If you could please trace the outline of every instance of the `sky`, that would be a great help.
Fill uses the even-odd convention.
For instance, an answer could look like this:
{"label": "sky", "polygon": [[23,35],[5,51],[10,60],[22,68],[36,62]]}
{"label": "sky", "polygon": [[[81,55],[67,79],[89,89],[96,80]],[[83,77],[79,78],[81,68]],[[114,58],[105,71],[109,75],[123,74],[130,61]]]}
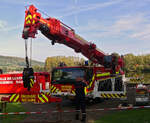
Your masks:
{"label": "sky", "polygon": [[[88,41],[95,43],[97,47],[106,53],[110,54],[116,52],[122,55],[129,53],[133,53],[135,55],[141,55],[150,53],[150,0],[0,0],[0,55],[9,56],[25,57],[24,41],[22,38],[22,33],[24,21],[25,13],[25,7],[32,4],[36,6],[40,10],[50,16],[58,19],[75,30],[75,32]],[[48,57],[53,56],[66,56],[85,57],[81,54],[75,53],[73,49],[61,44],[56,44],[52,46],[50,41],[39,32],[38,33],[35,39],[32,40],[32,59],[43,61]],[[45,16],[42,14],[43,18]]]}

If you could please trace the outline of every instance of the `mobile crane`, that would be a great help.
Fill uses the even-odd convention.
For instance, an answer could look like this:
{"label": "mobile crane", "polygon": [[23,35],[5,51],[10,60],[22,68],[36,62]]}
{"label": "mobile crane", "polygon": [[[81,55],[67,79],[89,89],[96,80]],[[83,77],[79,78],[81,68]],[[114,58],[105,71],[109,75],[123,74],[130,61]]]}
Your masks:
{"label": "mobile crane", "polygon": [[[73,83],[75,82],[75,78],[80,75],[80,76],[84,77],[88,84],[87,88],[85,90],[87,93],[87,97],[90,98],[122,98],[126,97],[126,86],[124,80],[124,73],[122,70],[123,64],[123,60],[119,55],[118,59],[115,55],[106,55],[104,52],[97,48],[95,44],[87,41],[75,33],[74,29],[66,25],[59,20],[55,18],[47,17],[49,18],[43,18],[41,14],[38,10],[34,5],[31,5],[26,9],[25,14],[25,19],[23,32],[22,37],[26,40],[29,38],[35,38],[35,34],[36,35],[38,30],[40,30],[42,34],[52,41],[52,46],[56,43],[63,44],[73,49],[76,53],[80,53],[82,54],[95,64],[94,66],[88,66],[66,67],[67,66],[55,68],[52,70],[51,81],[51,88],[50,90],[53,95],[66,95],[68,96],[75,95],[74,91],[74,87]],[[25,69],[24,73],[28,73],[28,75],[24,74],[25,79],[26,78],[30,77],[30,69],[28,66],[27,69]],[[24,81],[24,83],[29,83],[29,81]],[[33,74],[33,70],[31,70],[32,75]]]}

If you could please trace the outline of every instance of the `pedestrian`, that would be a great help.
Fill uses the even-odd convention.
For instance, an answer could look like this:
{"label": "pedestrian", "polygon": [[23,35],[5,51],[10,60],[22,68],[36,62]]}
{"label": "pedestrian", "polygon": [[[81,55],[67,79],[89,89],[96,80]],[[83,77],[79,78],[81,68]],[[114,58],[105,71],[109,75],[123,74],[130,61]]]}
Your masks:
{"label": "pedestrian", "polygon": [[85,81],[82,77],[77,77],[76,80],[74,87],[75,85],[75,91],[76,95],[75,99],[76,103],[76,115],[75,119],[78,120],[79,120],[79,116],[80,110],[81,108],[82,116],[81,122],[82,120],[82,122],[86,122],[86,108],[85,93],[85,88],[87,85]]}

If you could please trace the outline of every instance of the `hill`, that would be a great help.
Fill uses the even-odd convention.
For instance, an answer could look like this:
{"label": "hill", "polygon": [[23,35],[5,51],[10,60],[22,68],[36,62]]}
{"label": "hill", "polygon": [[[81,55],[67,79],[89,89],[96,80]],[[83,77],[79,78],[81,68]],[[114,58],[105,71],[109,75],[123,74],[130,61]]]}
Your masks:
{"label": "hill", "polygon": [[[13,71],[22,71],[25,66],[25,59],[23,58],[17,57],[3,56],[0,55],[0,68],[3,69],[4,72]],[[41,68],[41,67],[44,68],[44,62],[40,62],[38,61],[32,60],[32,66],[38,68],[36,67]]]}

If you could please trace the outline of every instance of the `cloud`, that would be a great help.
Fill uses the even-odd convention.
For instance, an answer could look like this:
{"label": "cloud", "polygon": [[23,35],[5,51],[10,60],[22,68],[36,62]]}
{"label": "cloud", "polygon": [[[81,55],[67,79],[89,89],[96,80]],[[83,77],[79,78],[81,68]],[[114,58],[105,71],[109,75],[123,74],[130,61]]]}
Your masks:
{"label": "cloud", "polygon": [[22,25],[13,26],[9,26],[7,22],[7,21],[0,20],[0,31],[5,32],[12,31],[18,29],[22,27]]}
{"label": "cloud", "polygon": [[7,22],[2,20],[0,20],[0,30],[6,29],[4,28],[7,26]]}
{"label": "cloud", "polygon": [[93,10],[100,8],[102,8],[114,5],[119,3],[123,1],[124,0],[114,0],[116,1],[111,1],[102,3],[98,3],[86,5],[79,6],[75,7],[71,7],[64,10],[64,13],[67,13],[63,15],[56,18],[61,18],[72,15],[83,12]]}
{"label": "cloud", "polygon": [[130,31],[137,30],[137,26],[141,23],[145,21],[143,17],[140,15],[133,16],[129,15],[130,16],[123,16],[119,18],[121,19],[117,20],[110,28],[114,31],[112,32],[116,32],[117,34],[122,32],[132,30]]}
{"label": "cloud", "polygon": [[146,24],[141,24],[138,29],[139,30],[137,30],[131,35],[129,36],[132,38],[143,40],[145,40],[149,41],[150,39],[150,23]]}
{"label": "cloud", "polygon": [[[86,33],[90,38],[90,36],[95,38],[110,37],[125,37],[133,39],[143,40],[147,40],[150,39],[150,26],[149,17],[143,14],[139,13],[140,14],[130,15],[120,16],[114,19],[115,20],[108,24],[106,23],[108,22],[101,22],[98,20],[89,20],[86,26],[81,26],[77,28],[81,33]],[[95,23],[97,24],[94,24]]]}
{"label": "cloud", "polygon": [[146,40],[150,40],[150,24],[144,25],[144,28],[145,26],[144,30],[143,30],[138,31],[134,33],[129,37],[134,38],[140,39],[143,40],[141,39]]}
{"label": "cloud", "polygon": [[22,28],[22,25],[18,25],[16,26],[8,27],[3,30],[4,31],[12,31],[17,29]]}
{"label": "cloud", "polygon": [[[56,3],[51,1],[54,1],[52,0],[0,0],[0,2],[7,3],[5,4],[17,5],[21,5],[28,6],[32,4],[39,6],[54,6],[58,5],[57,1]],[[1,5],[0,7],[2,7]],[[51,4],[48,4],[49,3]]]}
{"label": "cloud", "polygon": [[122,54],[129,53],[140,54],[149,53],[150,45],[150,41],[149,43],[150,37],[150,27],[149,16],[146,14],[137,13],[133,15],[131,14],[129,15],[119,16],[115,18],[113,18],[111,22],[96,20],[89,20],[87,24],[87,25],[77,27],[75,30],[79,30],[79,33],[89,41],[93,41],[97,46],[105,52],[109,52],[109,53],[114,51]]}
{"label": "cloud", "polygon": [[32,3],[36,1],[37,0],[29,0],[31,1],[27,0],[2,0],[0,1],[5,3],[18,5],[21,4],[27,5]]}

